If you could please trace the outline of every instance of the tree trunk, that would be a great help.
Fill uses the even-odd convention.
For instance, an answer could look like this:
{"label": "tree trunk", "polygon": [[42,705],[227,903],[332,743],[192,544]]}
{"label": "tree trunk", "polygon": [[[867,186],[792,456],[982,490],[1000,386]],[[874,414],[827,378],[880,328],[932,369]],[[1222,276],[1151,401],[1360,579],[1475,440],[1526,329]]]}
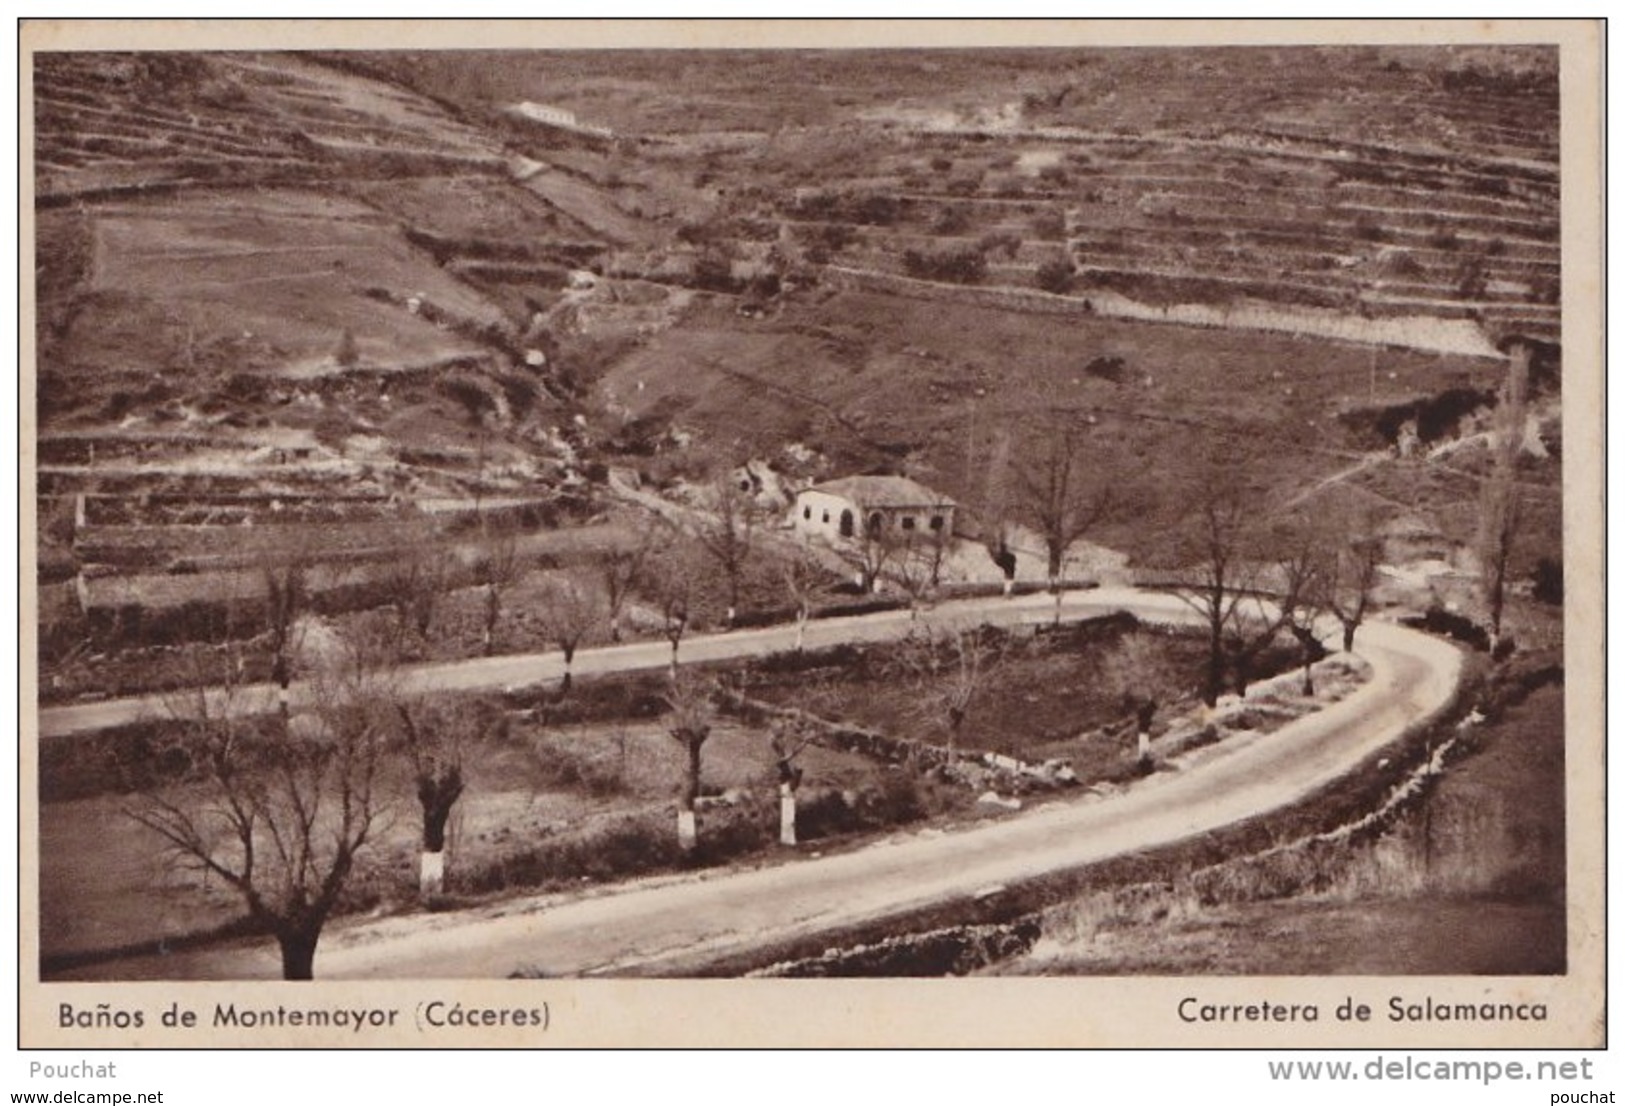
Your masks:
{"label": "tree trunk", "polygon": [[1306,657],[1303,669],[1303,674],[1302,691],[1305,696],[1312,697],[1315,693],[1312,671],[1313,660]]}
{"label": "tree trunk", "polygon": [[1204,704],[1209,708],[1215,707],[1223,686],[1223,671],[1224,665],[1222,647],[1216,626],[1210,637],[1210,645],[1207,668],[1202,697]]}
{"label": "tree trunk", "polygon": [[787,846],[797,846],[796,819],[796,797],[794,785],[784,781],[780,786],[780,843]]}
{"label": "tree trunk", "polygon": [[697,824],[695,809],[700,790],[701,750],[699,743],[689,739],[686,743],[687,765],[677,818],[679,847],[685,855],[692,854],[697,845]]}
{"label": "tree trunk", "polygon": [[422,851],[420,857],[420,894],[425,897],[438,894],[443,890],[446,830],[451,812],[463,789],[460,772],[454,770],[443,776],[426,775],[418,779],[418,795],[423,812],[422,835]]}
{"label": "tree trunk", "polygon": [[804,609],[797,612],[797,617],[794,650],[799,653],[803,650],[805,634],[805,629],[808,618],[808,614]]}
{"label": "tree trunk", "polygon": [[440,895],[444,891],[445,857],[444,851],[430,851],[426,849],[420,854],[420,878],[419,882],[420,898],[427,899]]}
{"label": "tree trunk", "polygon": [[622,640],[622,636],[619,611],[611,614],[609,628],[610,638],[613,643],[620,643]]}
{"label": "tree trunk", "polygon": [[1151,759],[1150,743],[1151,739],[1151,729],[1154,722],[1158,704],[1154,697],[1147,696],[1134,703],[1136,729],[1137,733],[1137,759],[1142,763],[1148,763]]}
{"label": "tree trunk", "polygon": [[290,715],[290,699],[291,667],[285,655],[279,652],[273,657],[272,675],[278,689],[277,693],[278,711],[282,727],[286,731]]}
{"label": "tree trunk", "polygon": [[313,961],[320,933],[320,925],[300,928],[280,928],[276,934],[281,953],[284,980],[295,981],[313,980]]}
{"label": "tree trunk", "polygon": [[500,617],[500,599],[494,585],[488,585],[486,598],[485,621],[483,629],[483,655],[490,656],[494,653],[495,630]]}
{"label": "tree trunk", "polygon": [[1343,652],[1352,652],[1357,627],[1357,623],[1350,621],[1343,622]]}

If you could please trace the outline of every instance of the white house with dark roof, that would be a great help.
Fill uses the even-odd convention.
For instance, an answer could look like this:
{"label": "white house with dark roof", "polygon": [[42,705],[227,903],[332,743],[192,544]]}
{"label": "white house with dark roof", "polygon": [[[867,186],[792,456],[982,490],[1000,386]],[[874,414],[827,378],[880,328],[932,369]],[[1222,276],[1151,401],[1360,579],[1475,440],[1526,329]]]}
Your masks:
{"label": "white house with dark roof", "polygon": [[796,532],[810,536],[820,536],[832,542],[861,538],[866,534],[918,531],[923,535],[952,535],[956,504],[952,499],[904,476],[851,476],[821,483],[801,491],[796,497],[791,520]]}

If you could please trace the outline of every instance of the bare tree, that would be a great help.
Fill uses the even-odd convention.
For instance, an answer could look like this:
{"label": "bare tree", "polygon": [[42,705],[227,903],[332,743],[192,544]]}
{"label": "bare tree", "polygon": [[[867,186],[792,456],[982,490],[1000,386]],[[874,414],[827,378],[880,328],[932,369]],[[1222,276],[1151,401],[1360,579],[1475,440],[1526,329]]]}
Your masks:
{"label": "bare tree", "polygon": [[903,547],[896,532],[887,529],[883,518],[870,518],[861,523],[853,540],[840,546],[840,551],[844,559],[857,570],[857,583],[861,591],[867,594],[876,591],[883,574]]}
{"label": "bare tree", "polygon": [[1490,651],[1493,656],[1500,649],[1505,601],[1505,588],[1515,541],[1521,522],[1521,506],[1517,478],[1517,464],[1525,430],[1530,349],[1526,342],[1514,342],[1508,365],[1508,372],[1497,409],[1491,472],[1482,487],[1477,542],[1482,600],[1488,622]]}
{"label": "bare tree", "polygon": [[679,795],[677,826],[679,847],[685,855],[691,855],[697,846],[697,824],[696,807],[701,787],[702,749],[711,732],[715,712],[710,681],[694,676],[678,677],[674,669],[672,686],[663,698],[668,710],[665,721],[668,734],[681,745],[685,756],[683,777]]}
{"label": "bare tree", "polygon": [[[1007,597],[1013,592],[1017,567],[1017,560],[1011,542],[1009,474],[1011,445],[1008,426],[997,426],[993,432],[993,439],[986,458],[981,464],[983,478],[975,513],[981,521],[984,545],[990,557],[1003,576],[1003,592]],[[975,438],[975,407],[973,403],[966,438],[966,487],[975,487],[974,473],[978,466]]]}
{"label": "bare tree", "polygon": [[1106,654],[1096,678],[1109,688],[1121,688],[1122,709],[1131,717],[1132,728],[1136,738],[1136,760],[1144,766],[1151,763],[1151,732],[1161,703],[1159,687],[1164,663],[1145,634],[1130,633],[1124,635]]}
{"label": "bare tree", "polygon": [[573,662],[578,646],[591,639],[607,621],[607,600],[597,581],[580,572],[567,571],[547,576],[541,586],[540,618],[546,637],[560,649],[564,660],[564,672],[559,694],[567,694],[571,686]]}
{"label": "bare tree", "polygon": [[334,362],[341,367],[352,367],[359,363],[360,357],[359,349],[353,331],[346,327],[342,332],[334,354]]}
{"label": "bare tree", "polygon": [[453,808],[466,789],[465,761],[474,744],[494,723],[491,710],[480,702],[454,701],[434,702],[422,697],[397,700],[395,707],[422,814],[419,890],[425,900],[442,893],[446,868],[446,830]]}
{"label": "bare tree", "polygon": [[319,936],[378,824],[382,804],[375,788],[389,739],[388,693],[368,667],[350,657],[311,678],[311,710],[269,730],[236,713],[239,671],[229,660],[216,675],[219,687],[192,689],[171,700],[173,718],[196,778],[166,789],[156,788],[131,801],[127,814],[162,838],[180,863],[222,880],[241,896],[251,920],[274,936],[280,947],[284,979],[311,980]]}
{"label": "bare tree", "polygon": [[1496,474],[1485,486],[1485,499],[1479,537],[1480,543],[1481,585],[1489,626],[1489,644],[1491,656],[1497,655],[1501,648],[1505,602],[1505,590],[1514,545],[1521,522],[1521,502],[1518,488],[1510,478],[1504,481]]}
{"label": "bare tree", "polygon": [[1282,581],[1283,600],[1281,607],[1284,627],[1299,644],[1302,669],[1302,692],[1311,697],[1314,693],[1313,666],[1329,653],[1320,639],[1317,626],[1325,610],[1325,598],[1329,593],[1326,583],[1332,557],[1322,544],[1306,535],[1303,541],[1289,547],[1289,554],[1277,563]]}
{"label": "bare tree", "polygon": [[1102,481],[1091,480],[1084,452],[1085,428],[1064,412],[1055,419],[1038,447],[1038,455],[1028,464],[1015,467],[1016,501],[1020,518],[1035,529],[1044,541],[1047,557],[1047,576],[1050,588],[1059,593],[1066,560],[1072,545],[1112,514],[1116,507],[1116,497],[1112,486]]}
{"label": "bare tree", "polygon": [[673,681],[677,679],[680,644],[690,626],[692,596],[696,571],[696,557],[693,550],[678,533],[671,531],[669,543],[659,556],[646,559],[640,581],[640,591],[652,598],[660,618],[662,634],[671,646],[670,671]]}
{"label": "bare tree", "polygon": [[306,564],[300,558],[266,560],[261,567],[265,593],[265,613],[272,657],[272,677],[278,688],[278,703],[280,716],[285,724],[289,715],[289,695],[298,647],[295,629],[309,604]]}
{"label": "bare tree", "polygon": [[693,529],[700,548],[722,569],[729,591],[725,623],[731,627],[738,613],[744,570],[754,548],[755,513],[749,488],[742,488],[731,472],[726,472],[711,483],[709,501],[711,509],[701,514]]}
{"label": "bare tree", "polygon": [[1218,494],[1204,496],[1193,513],[1179,543],[1180,550],[1191,560],[1182,567],[1173,592],[1200,616],[1207,641],[1207,661],[1201,693],[1208,708],[1215,706],[1224,686],[1226,634],[1236,617],[1242,599],[1253,582],[1245,561],[1246,514],[1239,496],[1223,490]]}
{"label": "bare tree", "polygon": [[[1283,630],[1290,630],[1296,623],[1305,600],[1315,592],[1318,567],[1312,539],[1301,533],[1295,537],[1286,537],[1288,552],[1270,564],[1259,563],[1237,606],[1236,614],[1225,627],[1225,644],[1237,694],[1245,696],[1259,660]],[[1262,569],[1272,569],[1273,581]],[[1310,620],[1311,632],[1313,612],[1309,613]]]}
{"label": "bare tree", "polygon": [[789,846],[797,845],[797,795],[804,773],[795,760],[813,740],[813,731],[808,723],[801,719],[777,718],[770,725],[770,744],[774,754],[780,799],[780,843]]}
{"label": "bare tree", "polygon": [[931,597],[937,585],[939,567],[931,540],[918,536],[918,531],[898,531],[887,539],[893,548],[890,558],[893,578],[897,581],[909,598],[911,619],[917,619],[921,608]]}
{"label": "bare tree", "polygon": [[1344,652],[1352,651],[1356,633],[1368,610],[1372,591],[1377,581],[1383,546],[1380,538],[1368,533],[1356,533],[1327,554],[1324,575],[1321,581],[1321,603],[1338,621],[1342,628],[1342,648]]}
{"label": "bare tree", "polygon": [[800,652],[804,646],[805,629],[812,613],[812,609],[818,586],[824,575],[822,568],[801,551],[793,551],[781,563],[781,576],[788,596],[795,609],[796,626],[795,651]]}
{"label": "bare tree", "polygon": [[413,547],[392,563],[386,582],[396,614],[398,632],[402,650],[408,635],[414,635],[421,644],[429,640],[440,605],[450,586],[452,571],[451,559],[444,549]]}
{"label": "bare tree", "polygon": [[947,748],[957,751],[962,728],[974,703],[1000,659],[979,628],[951,628],[922,623],[915,627],[898,652],[899,662],[914,684],[916,707],[923,716],[944,728]]}
{"label": "bare tree", "polygon": [[483,591],[482,654],[492,656],[496,646],[497,631],[502,614],[503,596],[519,581],[522,566],[518,550],[518,536],[511,527],[494,528],[484,542],[476,568],[476,577]]}
{"label": "bare tree", "polygon": [[652,527],[643,527],[632,543],[616,547],[603,554],[597,564],[604,587],[610,641],[617,643],[622,641],[621,618],[627,600],[643,574],[644,566],[652,551],[656,533]]}

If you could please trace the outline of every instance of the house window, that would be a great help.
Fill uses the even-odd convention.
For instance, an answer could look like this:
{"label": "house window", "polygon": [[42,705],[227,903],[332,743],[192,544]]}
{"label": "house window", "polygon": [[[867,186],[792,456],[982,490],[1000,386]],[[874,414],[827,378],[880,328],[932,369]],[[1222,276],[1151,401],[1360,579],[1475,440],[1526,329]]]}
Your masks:
{"label": "house window", "polygon": [[877,533],[880,531],[884,520],[881,513],[877,511],[870,514],[868,518],[868,528],[870,532]]}
{"label": "house window", "polygon": [[916,519],[912,516],[903,516],[901,520],[901,525],[904,530],[912,530],[916,528]]}
{"label": "house window", "polygon": [[[839,524],[839,532],[842,537],[852,537],[854,528],[854,520],[852,512],[849,508],[842,511]],[[827,523],[827,511],[825,517]]]}
{"label": "house window", "polygon": [[945,522],[942,516],[936,515],[931,517],[929,524],[931,530],[936,531],[941,531]]}
{"label": "house window", "polygon": [[803,516],[805,520],[810,520],[811,516],[811,510],[810,506],[805,506],[804,509]]}

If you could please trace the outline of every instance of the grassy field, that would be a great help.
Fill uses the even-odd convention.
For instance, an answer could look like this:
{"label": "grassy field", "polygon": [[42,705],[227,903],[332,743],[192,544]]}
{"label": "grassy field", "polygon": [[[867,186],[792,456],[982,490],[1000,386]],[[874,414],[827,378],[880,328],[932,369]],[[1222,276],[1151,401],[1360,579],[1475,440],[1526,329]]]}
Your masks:
{"label": "grassy field", "polygon": [[[586,678],[562,700],[546,688],[524,700],[536,702],[465,751],[467,790],[453,814],[449,891],[457,899],[609,881],[680,866],[671,817],[683,770],[683,752],[658,720],[664,678],[656,675],[612,679]],[[46,955],[52,962],[219,930],[240,918],[241,906],[228,888],[182,868],[127,813],[142,796],[118,791],[41,803],[41,881]],[[959,746],[1032,758],[1065,757],[1085,784],[1133,775],[1131,737],[1117,732],[1123,687],[1157,688],[1173,706],[1187,701],[1176,689],[1193,668],[1193,644],[1183,637],[1109,628],[1060,650],[1033,639],[1009,644],[972,709]],[[853,752],[813,745],[801,751],[801,837],[813,850],[840,846],[843,841],[925,818],[981,818],[1003,813],[972,805],[979,787],[932,778]],[[701,812],[703,863],[722,863],[776,848],[777,773],[766,729],[729,717],[718,720],[704,750],[701,794],[720,797]],[[894,650],[875,649],[853,679],[815,670],[748,683],[749,693],[792,702],[825,716],[877,726],[893,737],[941,744],[940,720],[921,711],[933,688],[893,671]],[[392,796],[382,832],[346,892],[345,912],[412,909],[418,819],[405,759],[390,761],[381,791]],[[65,795],[85,795],[74,783],[85,763],[56,760],[51,783]],[[197,785],[182,783],[175,794],[203,796]]]}
{"label": "grassy field", "polygon": [[[1097,318],[1033,315],[962,304],[947,312],[926,301],[847,292],[803,298],[768,323],[694,315],[615,365],[598,385],[604,399],[698,432],[702,447],[725,456],[773,456],[789,441],[819,451],[830,474],[899,466],[960,500],[975,503],[988,495],[989,463],[1002,441],[1013,464],[1027,464],[1052,412],[1070,410],[1088,425],[1089,478],[1113,483],[1136,508],[1134,520],[1104,528],[1103,543],[1139,552],[1190,505],[1193,493],[1212,478],[1199,464],[1204,455],[1222,457],[1231,477],[1282,503],[1348,463],[1366,446],[1351,441],[1336,417],[1347,406],[1405,398],[1455,382],[1492,386],[1503,372],[1495,362],[1348,345],[1275,334],[1232,332]],[[1122,359],[1121,383],[1089,370],[1098,359]]]}
{"label": "grassy field", "polygon": [[1237,882],[1214,902],[1180,890],[1119,898],[1109,892],[1047,913],[1043,937],[1030,953],[994,970],[995,974],[1347,974],[1561,974],[1566,962],[1565,796],[1562,683],[1539,688],[1467,735],[1474,752],[1451,767],[1422,803],[1374,840],[1351,846],[1328,861],[1317,882],[1324,890],[1280,894]]}
{"label": "grassy field", "polygon": [[[635,816],[662,843],[676,835],[671,819],[683,769],[682,748],[657,724],[627,721],[542,728],[519,722],[506,740],[473,747],[467,760],[467,790],[454,812],[448,870],[451,889],[503,878],[503,869],[540,848],[542,857],[532,888],[579,878],[547,873],[545,847]],[[41,805],[41,953],[47,958],[68,957],[184,937],[224,926],[242,915],[241,900],[217,880],[207,881],[179,867],[154,837],[125,814],[137,796],[110,796]],[[763,732],[723,722],[706,744],[702,786],[707,794],[738,791],[749,808],[720,807],[701,815],[701,828],[746,816],[762,823],[761,838],[776,828],[773,757]],[[401,910],[414,904],[418,816],[410,781],[396,767],[387,783],[392,800],[377,841],[350,888],[351,908]],[[810,748],[800,758],[808,794],[857,790],[874,784],[877,768],[859,756]],[[652,850],[647,862],[660,864]]]}
{"label": "grassy field", "polygon": [[[1125,693],[1150,689],[1165,697],[1167,707],[1154,732],[1161,733],[1175,704],[1188,705],[1198,684],[1204,652],[1200,642],[1188,636],[1140,629],[1102,631],[1098,640],[1055,642],[1039,637],[996,637],[976,656],[977,676],[968,685],[962,665],[945,644],[936,670],[925,670],[920,651],[867,653],[859,666],[802,672],[751,686],[752,695],[782,705],[799,707],[818,716],[929,744],[947,745],[951,738],[964,750],[992,752],[1034,761],[1064,757],[1085,782],[1119,774],[1131,760],[1134,744]],[[946,706],[967,685],[972,691],[958,733],[951,735]]]}
{"label": "grassy field", "polygon": [[[361,361],[382,366],[407,365],[478,351],[478,347],[404,311],[363,296],[366,287],[378,286],[421,296],[469,318],[493,320],[497,315],[467,288],[436,273],[396,230],[368,208],[334,197],[301,192],[255,193],[190,198],[115,209],[97,218],[93,291],[135,297],[180,325],[205,335],[225,332],[229,325],[253,333],[280,350],[289,371],[330,361],[344,330],[353,332]],[[93,315],[80,325],[107,343],[113,320]],[[141,357],[127,348],[123,364]]]}

